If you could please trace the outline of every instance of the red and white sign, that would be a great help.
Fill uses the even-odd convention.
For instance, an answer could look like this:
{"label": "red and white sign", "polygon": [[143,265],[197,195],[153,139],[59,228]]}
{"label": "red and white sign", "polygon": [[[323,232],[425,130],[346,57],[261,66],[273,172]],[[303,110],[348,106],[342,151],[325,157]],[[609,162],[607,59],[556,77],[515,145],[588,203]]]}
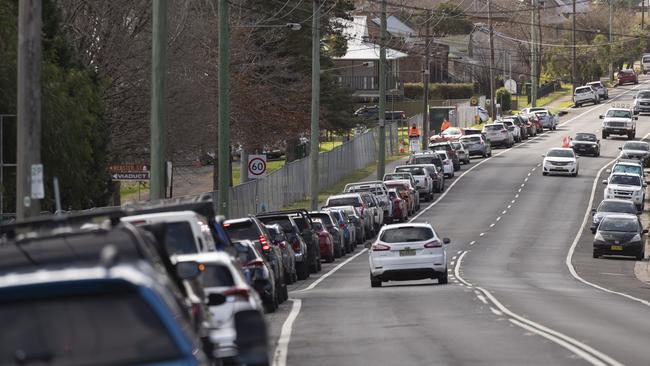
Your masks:
{"label": "red and white sign", "polygon": [[267,160],[266,155],[248,155],[248,179],[256,179],[261,178],[266,176],[267,168]]}

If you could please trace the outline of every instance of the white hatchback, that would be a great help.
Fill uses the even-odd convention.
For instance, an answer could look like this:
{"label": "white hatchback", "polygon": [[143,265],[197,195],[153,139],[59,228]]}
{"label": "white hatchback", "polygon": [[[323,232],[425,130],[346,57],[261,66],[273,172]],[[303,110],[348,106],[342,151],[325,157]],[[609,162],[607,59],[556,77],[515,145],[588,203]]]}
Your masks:
{"label": "white hatchback", "polygon": [[371,246],[369,253],[370,275],[371,287],[381,287],[383,281],[395,281],[429,279],[438,279],[438,284],[444,284],[448,282],[446,245],[451,241],[447,238],[439,238],[432,226],[427,223],[406,223],[400,224],[387,225],[382,228],[375,243]]}

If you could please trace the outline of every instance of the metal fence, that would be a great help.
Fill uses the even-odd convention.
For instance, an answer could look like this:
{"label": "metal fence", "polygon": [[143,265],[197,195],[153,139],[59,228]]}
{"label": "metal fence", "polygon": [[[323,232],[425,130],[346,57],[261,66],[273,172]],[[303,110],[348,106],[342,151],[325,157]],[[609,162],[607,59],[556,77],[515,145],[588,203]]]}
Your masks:
{"label": "metal fence", "polygon": [[[240,217],[248,214],[280,209],[298,201],[306,199],[309,195],[309,157],[285,164],[281,169],[271,172],[266,177],[235,186],[230,188],[230,217]],[[326,187],[336,184],[345,177],[375,162],[378,157],[379,132],[377,127],[357,134],[354,138],[327,152],[319,153],[319,187]],[[399,132],[397,123],[393,123],[386,126],[386,150],[387,156],[394,155],[399,152]]]}

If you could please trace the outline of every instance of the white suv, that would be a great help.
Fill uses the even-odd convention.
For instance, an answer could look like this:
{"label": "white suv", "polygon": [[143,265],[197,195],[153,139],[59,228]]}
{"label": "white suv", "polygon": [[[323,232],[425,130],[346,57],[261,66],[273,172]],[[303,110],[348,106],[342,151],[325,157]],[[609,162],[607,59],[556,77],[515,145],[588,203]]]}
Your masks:
{"label": "white suv", "polygon": [[384,220],[388,220],[388,222],[392,222],[392,202],[389,196],[388,189],[383,181],[368,181],[366,182],[359,182],[347,184],[344,189],[343,193],[351,193],[368,192],[374,194],[379,201],[381,207],[384,213]]}
{"label": "white suv", "polygon": [[604,190],[604,199],[620,199],[631,200],[635,205],[639,211],[643,211],[644,207],[645,191],[646,183],[643,182],[638,174],[632,173],[612,173],[608,179],[601,181],[606,187]]}
{"label": "white suv", "polygon": [[577,87],[574,92],[573,97],[574,105],[577,107],[581,106],[585,103],[599,104],[600,100],[598,92],[594,87],[588,85],[588,86]]}
{"label": "white suv", "polygon": [[600,81],[593,81],[595,82],[590,82],[585,85],[588,86],[593,86],[597,91],[600,99],[609,99],[608,90],[606,86]]}
{"label": "white suv", "polygon": [[633,113],[630,109],[622,108],[609,108],[605,115],[600,115],[600,119],[603,119],[601,131],[602,139],[606,139],[610,134],[627,136],[628,140],[634,139],[636,134],[636,121],[638,117],[633,115]]}

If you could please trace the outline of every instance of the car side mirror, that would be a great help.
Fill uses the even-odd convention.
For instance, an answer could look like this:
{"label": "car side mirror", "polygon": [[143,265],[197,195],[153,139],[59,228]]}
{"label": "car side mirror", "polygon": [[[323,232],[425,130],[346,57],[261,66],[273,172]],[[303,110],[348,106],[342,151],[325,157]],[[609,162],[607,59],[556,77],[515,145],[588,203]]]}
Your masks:
{"label": "car side mirror", "polygon": [[618,147],[618,149],[622,151],[622,147]]}
{"label": "car side mirror", "polygon": [[604,115],[600,115],[599,117],[600,119],[604,119]]}
{"label": "car side mirror", "polygon": [[602,184],[605,185],[607,185],[608,184],[606,179],[604,180],[602,180]]}
{"label": "car side mirror", "polygon": [[451,240],[448,238],[443,238],[443,243],[447,245],[451,243]]}
{"label": "car side mirror", "polygon": [[648,184],[644,182],[643,185],[643,187],[647,187],[648,185]]}
{"label": "car side mirror", "polygon": [[592,211],[592,216],[596,214],[597,210],[596,208],[592,208],[591,213]]}
{"label": "car side mirror", "polygon": [[541,157],[545,157],[545,154],[541,154]]}
{"label": "car side mirror", "polygon": [[[639,118],[639,117],[635,115],[634,118],[634,120],[638,120]],[[637,113],[639,112],[635,113],[635,114],[639,114]]]}
{"label": "car side mirror", "polygon": [[186,262],[181,262],[177,263],[175,267],[177,274],[181,279],[186,280],[192,280],[196,278],[200,275],[201,271],[197,262],[191,261]]}
{"label": "car side mirror", "polygon": [[642,234],[646,234],[650,231],[648,229],[644,229],[642,232]]}
{"label": "car side mirror", "polygon": [[217,306],[221,305],[225,303],[227,299],[223,294],[216,293],[212,293],[207,296],[207,305],[210,306]]}

